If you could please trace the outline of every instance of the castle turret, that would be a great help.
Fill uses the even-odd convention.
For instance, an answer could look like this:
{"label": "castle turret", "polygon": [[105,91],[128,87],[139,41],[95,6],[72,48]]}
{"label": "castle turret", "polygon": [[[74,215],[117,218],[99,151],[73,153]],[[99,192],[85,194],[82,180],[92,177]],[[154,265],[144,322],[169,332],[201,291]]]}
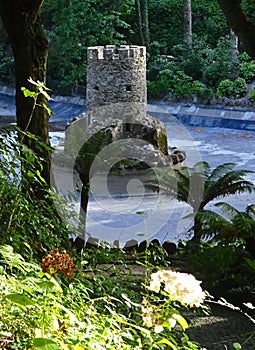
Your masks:
{"label": "castle turret", "polygon": [[105,47],[88,47],[87,74],[87,105],[88,111],[101,106],[119,103],[138,103],[143,106],[145,111],[147,101],[146,80],[146,48],[139,46],[129,46],[123,45],[116,49],[115,46],[109,45]]}

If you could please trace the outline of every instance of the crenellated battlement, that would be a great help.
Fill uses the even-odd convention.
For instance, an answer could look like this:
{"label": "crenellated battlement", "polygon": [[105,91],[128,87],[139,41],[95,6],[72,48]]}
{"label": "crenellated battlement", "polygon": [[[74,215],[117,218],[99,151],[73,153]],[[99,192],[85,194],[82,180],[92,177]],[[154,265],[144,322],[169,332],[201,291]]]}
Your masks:
{"label": "crenellated battlement", "polygon": [[141,46],[137,46],[121,45],[118,49],[116,46],[112,45],[106,45],[105,47],[103,46],[89,47],[87,52],[88,56],[88,61],[93,61],[104,60],[108,61],[117,60],[130,60],[142,58],[146,59],[146,51],[145,47]]}
{"label": "crenellated battlement", "polygon": [[89,111],[104,105],[120,103],[140,103],[141,114],[145,115],[146,111],[147,94],[146,96],[146,48],[142,46],[136,46],[122,45],[119,47],[112,45],[108,45],[104,46],[88,47],[87,74],[87,110]]}

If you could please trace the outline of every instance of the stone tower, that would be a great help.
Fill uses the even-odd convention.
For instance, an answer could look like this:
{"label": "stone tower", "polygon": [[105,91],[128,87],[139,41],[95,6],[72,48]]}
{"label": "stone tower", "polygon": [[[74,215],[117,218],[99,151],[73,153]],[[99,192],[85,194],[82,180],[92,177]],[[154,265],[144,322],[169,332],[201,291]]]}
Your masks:
{"label": "stone tower", "polygon": [[[87,81],[86,102],[87,112],[70,125],[73,127],[67,129],[66,138],[78,153],[82,146],[92,135],[96,134],[100,131],[110,132],[110,143],[124,139],[133,139],[132,150],[133,158],[139,159],[143,159],[158,166],[170,166],[183,163],[185,159],[185,154],[175,148],[168,149],[167,136],[165,124],[146,113],[147,102],[146,79],[146,48],[141,46],[134,46],[122,45],[118,48],[113,45],[89,47],[87,54]],[[145,147],[139,146],[137,139],[144,141]]]}
{"label": "stone tower", "polygon": [[88,47],[87,72],[87,90],[86,94],[87,116],[90,125],[94,123],[101,124],[102,128],[108,125],[116,125],[116,120],[118,125],[113,133],[113,141],[123,138],[139,138],[149,142],[160,150],[164,154],[168,154],[165,124],[146,114],[147,97],[146,80],[146,48],[141,46],[134,46],[122,45],[118,48],[112,45],[106,46]]}
{"label": "stone tower", "polygon": [[119,103],[141,103],[145,109],[147,103],[146,86],[146,51],[145,47],[133,46],[120,46],[120,48],[116,50],[115,46],[109,45],[105,47],[88,47],[87,74],[87,106],[88,110],[101,106],[118,102]]}

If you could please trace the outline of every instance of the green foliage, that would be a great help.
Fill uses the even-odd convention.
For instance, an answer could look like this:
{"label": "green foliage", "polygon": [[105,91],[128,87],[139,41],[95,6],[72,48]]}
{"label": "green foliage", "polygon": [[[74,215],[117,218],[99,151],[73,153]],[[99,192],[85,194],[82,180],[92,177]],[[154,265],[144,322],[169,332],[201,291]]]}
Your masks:
{"label": "green foliage", "polygon": [[[165,194],[180,201],[188,203],[193,209],[194,226],[192,227],[194,234],[191,241],[195,243],[199,244],[202,236],[207,235],[209,236],[215,234],[213,216],[211,216],[205,208],[210,202],[218,198],[227,196],[231,194],[250,193],[254,193],[255,186],[252,182],[245,179],[246,175],[253,172],[246,170],[234,170],[235,163],[226,163],[219,165],[212,170],[210,166],[207,162],[198,162],[192,167],[183,167],[180,169],[152,169],[157,175],[157,180],[149,180],[146,185],[151,189]],[[210,219],[212,223],[210,228],[208,221]]]}
{"label": "green foliage", "polygon": [[254,279],[254,271],[249,270],[245,261],[248,255],[243,249],[242,246],[230,245],[216,245],[205,243],[200,246],[200,250],[193,254],[189,252],[187,256],[187,264],[186,268],[199,279],[203,281],[202,286],[216,297],[227,297],[229,300],[237,296],[236,290],[239,288],[238,299],[234,300],[237,303],[250,299],[245,299],[247,296],[247,291],[251,291],[248,294],[253,302],[254,298],[252,295]]}
{"label": "green foliage", "polygon": [[207,59],[204,63],[205,63],[202,69],[203,71],[203,78],[207,85],[214,87],[218,85],[221,80],[227,78],[235,73],[238,61],[236,56],[233,53],[233,44],[231,40],[227,37],[223,37],[219,39],[219,40],[215,49],[213,49]]}
{"label": "green foliage", "polygon": [[[172,53],[174,56],[171,61],[158,58],[149,63],[148,77],[149,81],[148,86],[148,93],[150,98],[168,95],[183,98],[194,96],[198,96],[198,101],[207,102],[213,96],[213,91],[220,82],[230,79],[225,79],[236,73],[238,65],[238,59],[233,53],[233,42],[227,37],[220,38],[215,48],[210,47],[204,38],[199,38],[193,34],[193,43],[192,48],[189,52],[185,52],[184,46],[179,44],[172,47]],[[233,89],[224,82],[217,93],[221,93],[221,88],[230,96],[234,98],[241,97],[246,90],[246,86],[243,81],[237,80]]]}
{"label": "green foliage", "polygon": [[219,38],[229,33],[229,29],[227,25],[226,19],[224,15],[219,6],[218,1],[209,1],[192,0],[192,11],[193,33],[197,36],[205,39],[209,46],[214,47],[217,45]]}
{"label": "green foliage", "polygon": [[238,59],[241,64],[251,62],[252,60],[252,58],[247,54],[249,53],[243,52],[239,54]]}
{"label": "green foliage", "polygon": [[[0,205],[1,209],[0,216],[0,244],[11,244],[17,252],[21,249],[25,256],[30,256],[31,252],[36,255],[41,255],[50,250],[55,248],[60,244],[66,245],[68,241],[68,235],[70,232],[66,226],[57,215],[53,203],[58,206],[58,209],[65,218],[68,214],[64,209],[64,203],[51,191],[47,189],[38,169],[41,169],[41,159],[38,158],[35,153],[21,142],[21,137],[31,138],[37,142],[37,147],[47,147],[38,139],[32,135],[27,133],[23,134],[18,130],[12,129],[2,129],[0,135],[0,178],[1,188]],[[39,201],[33,200],[33,187],[40,186],[46,193],[44,200]],[[28,248],[27,244],[32,248]]]}
{"label": "green foliage", "polygon": [[217,94],[216,92],[217,97],[228,97],[228,98],[232,97],[233,91],[233,81],[229,79],[225,79],[220,82],[217,89]]}
{"label": "green foliage", "polygon": [[[158,42],[159,44],[160,54],[173,54],[172,48],[183,41],[183,2],[180,0],[158,0],[156,1],[149,1],[149,9],[150,31],[151,42]],[[206,1],[192,0],[193,33],[199,37],[205,39],[207,43],[213,47],[217,44],[218,39],[223,35],[227,35],[228,31],[225,17],[220,9],[217,1],[213,0],[209,2]]]}
{"label": "green foliage", "polygon": [[[240,77],[239,77],[233,81],[233,92],[234,98],[239,98],[243,97],[246,93],[247,89],[247,84],[245,79]],[[254,67],[255,69],[255,66]]]}
{"label": "green foliage", "polygon": [[67,2],[64,0],[53,1],[47,0],[44,14],[48,22],[48,35],[51,43],[49,51],[48,68],[48,85],[57,92],[59,91],[70,92],[70,87],[74,87],[78,85],[85,85],[86,77],[86,52],[88,46],[125,43],[124,33],[129,30],[129,26],[125,21],[122,15],[122,11],[126,13],[127,4],[120,5],[118,1],[105,0],[95,5],[94,0],[88,0]]}
{"label": "green foliage", "polygon": [[[179,0],[162,0],[158,1],[148,1],[149,9],[150,28],[151,42],[160,42],[160,51],[164,54],[169,53],[171,47],[177,43],[182,41],[182,2]],[[162,20],[158,21],[159,17]]]}
{"label": "green foliage", "polygon": [[212,89],[208,88],[205,84],[197,80],[194,80],[192,84],[192,94],[196,95],[199,99],[199,100],[204,102],[210,100],[210,99],[212,96]]}
{"label": "green foliage", "polygon": [[[192,4],[193,40],[192,48],[188,53],[182,44],[183,38],[183,2],[179,0],[148,1],[150,36],[151,45],[148,54],[148,93],[150,98],[158,98],[167,95],[182,99],[190,99],[194,95],[198,98],[198,102],[206,103],[212,96],[212,89],[216,89],[220,81],[238,75],[239,63],[243,63],[240,70],[240,76],[248,82],[254,75],[254,65],[246,54],[241,54],[239,61],[233,51],[233,43],[227,36],[229,29],[226,24],[226,20],[216,0],[208,2],[194,0]],[[86,83],[86,58],[88,46],[111,44],[135,44],[140,42],[140,35],[138,21],[134,2],[130,0],[121,1],[117,0],[104,0],[96,4],[94,0],[71,1],[59,0],[46,0],[42,10],[42,19],[50,42],[47,75],[48,86],[56,93],[68,94],[85,91],[84,87]],[[0,81],[13,81],[13,59],[10,54],[10,48],[2,27],[0,25],[0,37],[3,42],[0,52]],[[159,72],[170,69],[168,60],[164,60],[160,55],[174,55],[174,78],[173,83],[169,84],[169,75],[165,72],[159,77]],[[248,9],[253,8],[250,1],[244,1],[245,5]],[[206,85],[197,87],[198,82]]]}
{"label": "green foliage", "polygon": [[255,100],[255,88],[253,88],[250,92],[249,90],[248,96],[250,101],[254,102]]}
{"label": "green foliage", "polygon": [[[150,48],[148,52],[148,90],[149,98],[160,98],[166,95],[179,99],[192,99],[195,95],[200,103],[207,103],[216,91],[218,85],[222,80],[231,79],[238,76],[245,79],[247,83],[253,79],[255,72],[254,63],[247,54],[243,53],[237,57],[231,39],[227,36],[229,32],[225,17],[219,7],[218,1],[214,0],[209,2],[196,0],[192,1],[193,36],[191,49],[187,53],[183,44],[183,2],[179,0],[148,1],[150,36]],[[85,91],[86,79],[86,59],[88,46],[111,44],[136,44],[140,42],[140,35],[138,21],[134,1],[130,0],[121,1],[117,0],[103,0],[99,3],[95,3],[95,0],[70,1],[60,0],[46,0],[42,9],[42,19],[50,42],[47,73],[48,86],[53,89],[55,93],[68,94]],[[6,82],[13,82],[13,59],[11,55],[11,51],[2,26],[0,24],[0,80]],[[251,0],[245,0],[242,4],[251,16],[254,6]],[[238,82],[238,94],[233,93],[233,98],[239,98],[244,90]],[[174,73],[174,82],[169,84],[170,75],[164,71],[169,69]],[[171,56],[175,61],[169,63],[169,59],[163,58]],[[196,86],[200,82],[206,86]],[[163,76],[158,75],[163,70]],[[170,67],[173,62],[175,68]]]}
{"label": "green foliage", "polygon": [[0,81],[4,83],[14,83],[14,60],[12,56],[6,54],[4,45],[0,43]]}
{"label": "green foliage", "polygon": [[[132,326],[129,327],[127,317],[117,313],[110,296],[97,301],[89,298],[87,285],[81,285],[78,278],[72,282],[65,283],[41,272],[39,266],[31,264],[27,268],[26,275],[15,273],[15,269],[10,275],[4,272],[1,276],[1,294],[0,303],[3,317],[1,319],[1,332],[8,335],[5,340],[10,340],[17,348],[28,349],[32,346],[36,349],[92,349],[95,345],[103,347],[117,345],[116,349],[132,349],[132,345],[125,344],[125,336],[129,337],[130,343],[135,345],[136,331],[132,332]],[[11,250],[4,264],[10,264],[9,260],[15,259],[18,266],[24,263],[22,257],[13,254]],[[104,301],[105,311],[96,303]],[[1,337],[2,342],[6,338]]]}
{"label": "green foliage", "polygon": [[240,77],[246,79],[244,80],[248,83],[254,80],[255,76],[255,63],[253,62],[244,62],[241,66],[239,72]]}
{"label": "green foliage", "polygon": [[[170,345],[172,349],[180,350],[201,349],[199,345],[191,342],[186,334],[179,331],[174,332],[167,330],[157,333],[143,325],[142,311],[143,307],[140,303],[139,293],[134,294],[132,288],[120,287],[126,276],[124,273],[120,283],[116,283],[115,276],[104,277],[97,273],[84,270],[85,262],[82,258],[72,280],[59,275],[53,277],[48,273],[42,272],[40,266],[34,263],[27,263],[21,255],[13,252],[11,246],[1,246],[0,251],[1,266],[0,283],[0,301],[1,319],[0,342],[1,348],[5,348],[6,343],[14,349],[25,349],[46,350],[50,349],[77,350],[98,348],[103,349],[122,349],[126,350],[137,349],[164,349],[166,345]],[[166,309],[169,317],[172,309],[172,316],[184,329],[188,325],[181,314],[171,306],[171,309]],[[136,280],[136,285],[141,283]]]}
{"label": "green foliage", "polygon": [[245,79],[239,77],[233,81],[229,79],[224,80],[220,82],[217,89],[217,94],[216,92],[217,97],[221,97],[234,98],[232,99],[243,97],[245,94],[247,90],[247,85]]}
{"label": "green foliage", "polygon": [[245,12],[252,20],[253,21],[255,21],[255,16],[254,14],[255,10],[254,1],[252,0],[242,0],[242,6]]}
{"label": "green foliage", "polygon": [[173,62],[171,62],[166,65],[166,67],[160,71],[156,80],[151,82],[149,80],[147,84],[149,98],[158,97],[163,96],[168,94],[177,98],[181,98],[190,97],[195,95],[199,98],[204,99],[211,97],[211,92],[201,81],[194,80],[183,71],[178,69],[178,66]]}
{"label": "green foliage", "polygon": [[201,215],[201,221],[203,221],[205,226],[205,233],[208,237],[212,238],[216,241],[221,242],[227,244],[231,243],[240,244],[244,243],[246,239],[253,237],[253,233],[255,229],[255,223],[254,216],[255,212],[254,208],[254,204],[248,205],[243,213],[234,207],[227,203],[219,202],[214,205],[220,209],[222,215],[209,211]]}

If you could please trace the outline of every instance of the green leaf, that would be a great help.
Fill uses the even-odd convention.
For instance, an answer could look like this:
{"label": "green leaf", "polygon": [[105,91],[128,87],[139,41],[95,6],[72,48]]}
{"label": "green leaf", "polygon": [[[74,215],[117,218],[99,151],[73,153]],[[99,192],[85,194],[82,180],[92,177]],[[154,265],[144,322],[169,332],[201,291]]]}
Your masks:
{"label": "green leaf", "polygon": [[239,350],[243,349],[242,348],[240,344],[238,343],[233,343],[233,345],[234,349]]}
{"label": "green leaf", "polygon": [[45,274],[41,269],[38,274],[38,278],[39,277],[41,278],[45,276]]}
{"label": "green leaf", "polygon": [[13,294],[5,295],[4,298],[9,300],[14,303],[23,306],[28,306],[35,305],[35,302],[24,294],[14,293]]}
{"label": "green leaf", "polygon": [[54,283],[50,281],[43,281],[39,283],[39,286],[41,290],[47,293],[52,292],[57,289],[56,288],[56,287]]}
{"label": "green leaf", "polygon": [[31,97],[35,99],[36,99],[37,95],[37,93],[29,90],[24,87],[21,87],[21,91],[22,90],[25,97]]}
{"label": "green leaf", "polygon": [[47,111],[48,115],[51,115],[52,113],[51,109],[45,104],[43,104],[44,109]]}
{"label": "green leaf", "polygon": [[33,345],[35,350],[58,350],[59,348],[58,344],[54,341],[49,339],[43,338],[37,338],[33,339]]}
{"label": "green leaf", "polygon": [[1,331],[0,332],[0,337],[12,337],[13,335],[11,332]]}
{"label": "green leaf", "polygon": [[46,182],[42,176],[41,175],[40,171],[38,170],[36,170],[36,174],[40,180],[44,183],[46,183]]}
{"label": "green leaf", "polygon": [[173,314],[172,317],[173,318],[180,324],[184,331],[185,331],[188,326],[188,324],[184,317],[179,314]]}
{"label": "green leaf", "polygon": [[164,344],[168,345],[174,350],[178,350],[178,349],[172,342],[171,343],[168,339],[164,338],[162,339],[158,342],[155,344],[159,345]]}

